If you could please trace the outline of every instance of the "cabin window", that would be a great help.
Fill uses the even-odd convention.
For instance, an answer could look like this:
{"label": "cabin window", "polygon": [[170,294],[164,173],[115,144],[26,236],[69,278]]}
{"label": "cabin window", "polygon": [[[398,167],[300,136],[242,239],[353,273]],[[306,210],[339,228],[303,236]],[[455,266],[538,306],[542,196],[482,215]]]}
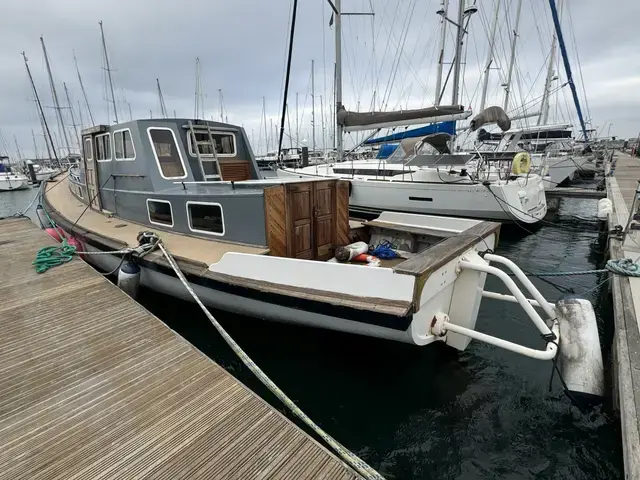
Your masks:
{"label": "cabin window", "polygon": [[83,198],[82,188],[78,186],[77,188],[76,186],[77,190],[77,194],[79,198],[83,199],[84,197]]}
{"label": "cabin window", "polygon": [[[235,136],[233,133],[211,132],[211,140],[208,132],[196,131],[193,133],[189,130],[188,134],[189,142],[189,151],[192,156],[197,156],[195,151],[193,138],[195,132],[195,137],[198,147],[201,156],[208,156],[213,157],[213,146],[215,145],[216,156],[228,157],[232,157],[236,156],[236,145]],[[210,141],[213,140],[213,145]]]}
{"label": "cabin window", "polygon": [[173,227],[172,207],[170,202],[163,200],[147,199],[147,205],[148,215],[150,223],[165,226]]}
{"label": "cabin window", "polygon": [[117,161],[130,160],[135,160],[135,151],[132,140],[131,133],[129,129],[113,132],[114,138],[114,146],[115,158]]}
{"label": "cabin window", "polygon": [[173,130],[166,128],[153,127],[148,129],[148,133],[153,149],[156,160],[161,173],[162,177],[166,179],[178,179],[187,177],[181,154],[178,148],[176,139]]}
{"label": "cabin window", "polygon": [[96,146],[96,158],[98,162],[107,161],[111,161],[111,143],[110,134],[109,133],[105,134],[95,136]]}
{"label": "cabin window", "polygon": [[189,223],[189,227],[191,231],[221,236],[225,233],[223,212],[221,205],[217,203],[209,203],[187,202],[187,215]]}
{"label": "cabin window", "polygon": [[85,138],[84,143],[84,155],[86,160],[89,161],[93,161],[92,144],[91,138]]}

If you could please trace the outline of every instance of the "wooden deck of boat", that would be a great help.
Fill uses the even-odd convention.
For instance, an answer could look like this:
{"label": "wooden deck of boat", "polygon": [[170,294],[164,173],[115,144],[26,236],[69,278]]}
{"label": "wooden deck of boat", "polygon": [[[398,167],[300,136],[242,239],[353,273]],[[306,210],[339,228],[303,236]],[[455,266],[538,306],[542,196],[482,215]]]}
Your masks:
{"label": "wooden deck of boat", "polygon": [[31,264],[38,249],[55,243],[27,219],[0,220],[0,430],[0,479],[102,479],[106,478],[275,479],[354,479],[360,477],[313,439],[82,261],[77,259],[38,275]]}
{"label": "wooden deck of boat", "polygon": [[[640,298],[640,278],[613,275],[611,282],[615,324],[613,369],[614,387],[614,395],[619,407],[622,432],[623,455],[625,472],[625,479],[640,479]],[[627,222],[640,175],[640,158],[617,152],[613,175],[606,177],[607,194],[613,205],[613,212],[609,218],[609,231],[618,225],[625,227]],[[610,259],[630,258],[636,261],[640,254],[640,247],[627,240],[624,244],[613,235],[609,237]]]}

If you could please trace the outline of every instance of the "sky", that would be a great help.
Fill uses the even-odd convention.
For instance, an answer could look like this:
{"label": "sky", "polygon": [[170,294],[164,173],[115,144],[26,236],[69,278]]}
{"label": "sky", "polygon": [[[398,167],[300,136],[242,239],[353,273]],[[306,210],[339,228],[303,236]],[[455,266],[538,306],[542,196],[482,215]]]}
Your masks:
{"label": "sky", "polygon": [[[95,123],[114,123],[115,117],[110,99],[98,21],[103,23],[119,119],[161,117],[156,78],[160,83],[169,116],[194,117],[196,94],[196,56],[200,60],[203,118],[222,118],[227,122],[244,126],[256,154],[276,149],[275,132],[280,122],[287,48],[293,0],[237,0],[129,1],[113,0],[107,5],[77,0],[33,0],[3,4],[3,27],[0,31],[0,59],[3,69],[0,79],[0,152],[15,160],[45,155],[44,138],[21,52],[25,51],[48,123],[63,154],[68,141],[71,151],[78,148],[71,112],[79,129],[91,125],[74,62],[75,55]],[[434,104],[441,29],[437,11],[442,0],[342,0],[342,11],[374,14],[342,17],[343,102],[349,110],[385,110],[426,107]],[[640,12],[638,0],[616,0],[614,8],[607,8],[601,0],[565,0],[561,10],[562,26],[575,82],[588,126],[600,136],[636,137],[640,131],[640,50],[635,32]],[[299,2],[296,20],[284,146],[307,145],[321,149],[333,146],[332,114],[335,49],[335,25],[330,26],[331,10],[326,0],[307,0]],[[478,112],[487,59],[491,58],[486,105],[503,105],[517,0],[475,0],[478,12],[470,16],[464,43],[460,103]],[[547,0],[523,0],[508,113],[515,115],[539,112],[552,42],[553,25]],[[579,125],[562,63],[556,58],[548,122]],[[45,41],[67,137],[66,141],[57,119],[39,37]],[[454,56],[454,26],[447,24],[443,71],[445,77]],[[314,64],[315,129],[311,129],[311,60]],[[493,19],[499,1],[493,57],[488,55]],[[368,133],[346,135],[345,145],[354,145]],[[447,83],[441,103],[452,103],[451,81]],[[451,0],[448,17],[456,22],[458,2]],[[63,84],[67,85],[72,109],[68,106]],[[537,115],[522,122],[535,125]]]}

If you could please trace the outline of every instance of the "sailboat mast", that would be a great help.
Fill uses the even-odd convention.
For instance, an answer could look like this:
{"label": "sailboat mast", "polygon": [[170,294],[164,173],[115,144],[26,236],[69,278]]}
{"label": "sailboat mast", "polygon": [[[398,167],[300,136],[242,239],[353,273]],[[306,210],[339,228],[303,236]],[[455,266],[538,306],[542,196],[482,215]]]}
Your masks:
{"label": "sailboat mast", "polygon": [[457,105],[459,102],[459,88],[461,73],[461,65],[462,47],[464,31],[463,24],[464,18],[465,0],[460,0],[459,5],[457,25],[456,48],[455,53],[452,96],[452,105]]}
{"label": "sailboat mast", "polygon": [[39,160],[39,156],[37,144],[35,134],[33,130],[33,128],[31,131],[32,135],[34,150],[35,160]]}
{"label": "sailboat mast", "polygon": [[504,102],[503,109],[507,111],[509,103],[509,98],[511,91],[511,87],[512,77],[515,60],[516,44],[517,42],[519,25],[521,14],[522,0],[518,0],[516,12],[516,16],[514,25],[513,36],[511,44],[509,65],[508,70],[505,92]]}
{"label": "sailboat mast", "polygon": [[585,141],[588,141],[588,135],[585,121],[582,112],[576,87],[574,82],[566,48],[563,36],[555,0],[549,0],[551,11],[556,33],[562,56],[565,72],[567,77],[567,81],[570,87]]}
{"label": "sailboat mast", "polygon": [[312,98],[311,123],[312,127],[312,151],[316,151],[316,137],[315,133],[316,128],[315,119],[315,78],[314,61],[312,58],[311,65],[311,86],[312,90],[311,94]]}
{"label": "sailboat mast", "polygon": [[70,113],[71,119],[74,129],[78,146],[79,151],[80,149],[81,141],[78,129],[78,125],[76,123],[72,105],[70,99],[66,83],[63,82],[63,89],[64,89],[67,102]]}
{"label": "sailboat mast", "polygon": [[88,112],[91,122],[92,126],[95,126],[95,122],[92,114],[88,99],[82,80],[81,73],[80,75],[77,59],[75,55],[75,51],[74,50],[73,55],[74,61],[81,90],[83,95]]}
{"label": "sailboat mast", "polygon": [[167,118],[167,112],[161,88],[158,77],[156,80],[157,84],[157,88],[158,96],[160,107],[161,114],[163,118]]}
{"label": "sailboat mast", "polygon": [[335,32],[335,106],[335,115],[334,120],[336,127],[335,133],[337,153],[336,154],[336,161],[339,162],[343,161],[343,127],[337,120],[339,112],[342,108],[342,62],[341,39],[341,0],[335,0],[334,24]]}
{"label": "sailboat mast", "polygon": [[44,56],[46,68],[48,73],[49,80],[53,99],[58,121],[58,127],[61,132],[63,137],[65,141],[65,145],[67,149],[67,154],[71,153],[70,152],[69,142],[62,115],[62,113],[53,79],[48,56],[45,44],[42,35],[40,39]]}
{"label": "sailboat mast", "polygon": [[298,103],[298,99],[299,95],[300,94],[296,93],[296,146],[300,146],[299,137],[299,120]]}
{"label": "sailboat mast", "polygon": [[483,85],[480,106],[480,111],[483,111],[485,107],[491,66],[493,62],[495,39],[497,27],[500,8],[501,0],[496,0],[495,12],[491,28],[489,50],[484,72]]}
{"label": "sailboat mast", "polygon": [[204,113],[201,105],[202,103],[201,81],[200,66],[200,62],[199,57],[196,57],[195,63],[196,65],[196,73],[195,75],[196,79],[194,105],[194,118],[199,119],[200,115],[204,115]]}
{"label": "sailboat mast", "polygon": [[550,96],[551,82],[553,81],[557,44],[557,38],[555,34],[553,34],[546,78],[544,87],[540,113],[538,119],[537,125],[543,125],[547,124],[548,120],[550,101]]}
{"label": "sailboat mast", "polygon": [[222,89],[218,89],[219,94],[219,98],[220,116],[220,122],[223,123],[224,123],[224,119],[223,112],[224,111],[223,106],[223,98]]}
{"label": "sailboat mast", "polygon": [[17,154],[19,162],[22,163],[23,161],[23,157],[18,143],[16,135],[14,134],[13,136]]}
{"label": "sailboat mast", "polygon": [[297,8],[298,0],[294,0],[293,7],[289,43],[287,65],[285,80],[282,113],[280,124],[280,130],[278,138],[278,161],[280,158],[284,133],[285,121],[287,108],[290,74],[292,59],[293,45],[297,13]]}
{"label": "sailboat mast", "polygon": [[320,95],[321,111],[321,123],[322,139],[322,143],[323,155],[326,150],[326,142],[325,127],[324,106],[323,101],[323,97],[324,96]]}
{"label": "sailboat mast", "polygon": [[442,0],[441,5],[441,10],[437,13],[441,13],[441,26],[440,49],[437,72],[435,94],[436,94],[435,105],[439,105],[441,96],[443,68],[444,62],[444,54],[446,43],[447,22],[446,18],[448,14],[449,0]]}
{"label": "sailboat mast", "polygon": [[100,20],[99,24],[101,32],[101,38],[105,60],[109,83],[111,96],[111,100],[113,104],[115,120],[115,124],[119,123],[118,118],[117,107],[115,98],[113,85],[111,72],[105,39],[104,35],[103,26],[103,22]]}
{"label": "sailboat mast", "polygon": [[263,105],[263,109],[262,113],[264,122],[265,144],[266,150],[265,154],[269,152],[269,137],[267,125],[266,108],[265,98],[264,95],[262,101]]}
{"label": "sailboat mast", "polygon": [[[22,54],[25,64],[26,69],[34,95],[43,131],[45,138],[45,142],[50,159],[55,158],[56,161],[59,167],[60,163],[56,153],[55,148],[51,134],[44,113],[35,84],[32,77],[30,69],[28,65],[28,60],[24,51],[23,50]],[[50,140],[47,143],[47,137]],[[49,148],[49,144],[51,145],[51,149]],[[51,155],[53,150],[53,157]]]}

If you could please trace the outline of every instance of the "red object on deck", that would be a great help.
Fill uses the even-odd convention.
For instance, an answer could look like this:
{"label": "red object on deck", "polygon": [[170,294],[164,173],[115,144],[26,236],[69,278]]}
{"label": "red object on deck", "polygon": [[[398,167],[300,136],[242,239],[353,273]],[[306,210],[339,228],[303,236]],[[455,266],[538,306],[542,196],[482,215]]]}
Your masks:
{"label": "red object on deck", "polygon": [[377,257],[367,254],[368,253],[364,253],[356,256],[350,261],[355,262],[369,263],[373,261],[377,260]]}

